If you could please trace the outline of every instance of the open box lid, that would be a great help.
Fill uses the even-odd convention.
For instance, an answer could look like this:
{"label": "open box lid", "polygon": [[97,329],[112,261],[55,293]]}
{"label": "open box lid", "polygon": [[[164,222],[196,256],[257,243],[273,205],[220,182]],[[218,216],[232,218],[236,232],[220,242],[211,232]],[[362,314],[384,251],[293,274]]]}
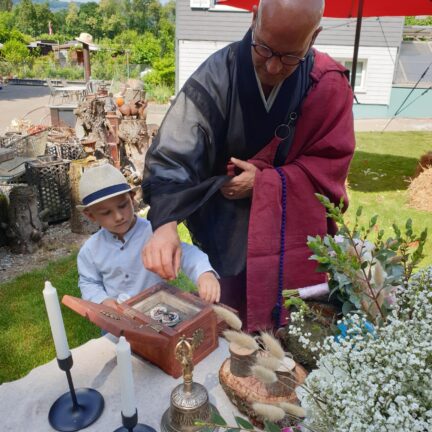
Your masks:
{"label": "open box lid", "polygon": [[95,324],[104,330],[118,337],[123,335],[130,341],[145,339],[155,347],[163,348],[168,344],[169,340],[165,335],[161,334],[158,327],[153,328],[152,323],[145,323],[138,321],[133,318],[110,307],[104,305],[91,302],[71,296],[65,295],[62,299],[63,304]]}

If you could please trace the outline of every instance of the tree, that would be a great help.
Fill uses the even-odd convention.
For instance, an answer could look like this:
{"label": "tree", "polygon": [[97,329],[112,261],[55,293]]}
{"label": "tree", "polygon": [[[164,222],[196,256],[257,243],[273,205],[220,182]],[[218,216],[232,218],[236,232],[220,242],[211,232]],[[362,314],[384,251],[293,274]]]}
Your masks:
{"label": "tree", "polygon": [[54,16],[50,9],[48,1],[44,3],[40,4],[35,4],[34,7],[36,19],[36,22],[34,26],[35,30],[35,35],[38,35],[49,32],[49,22],[53,22]]}
{"label": "tree", "polygon": [[131,63],[140,64],[147,66],[153,66],[157,59],[161,58],[161,47],[159,42],[155,36],[151,32],[147,32],[138,39],[132,48]]}
{"label": "tree", "polygon": [[123,1],[111,0],[101,0],[99,6],[99,11],[101,15],[102,19],[102,29],[104,36],[111,38],[120,33],[127,28],[125,13],[125,5]]}
{"label": "tree", "polygon": [[79,13],[79,9],[76,3],[74,2],[70,2],[68,6],[67,13],[65,17],[65,18],[66,31],[71,35],[78,35],[79,33],[80,21]]}
{"label": "tree", "polygon": [[144,33],[146,31],[151,31],[156,35],[161,12],[161,5],[158,0],[125,0],[125,12],[128,28],[133,29],[140,33]]}
{"label": "tree", "polygon": [[158,28],[157,36],[160,42],[162,49],[162,56],[169,55],[174,57],[174,53],[175,47],[174,48],[175,32],[175,1],[171,0],[161,8],[161,13]]}
{"label": "tree", "polygon": [[37,16],[35,8],[31,0],[21,0],[21,2],[15,6],[13,10],[15,17],[15,24],[18,29],[24,33],[36,36],[38,23],[37,22]]}
{"label": "tree", "polygon": [[66,24],[67,9],[62,9],[54,13],[53,22],[52,21],[53,33],[55,34],[59,34],[67,35],[65,34],[71,35],[68,30]]}
{"label": "tree", "polygon": [[0,11],[11,11],[12,9],[13,4],[12,0],[0,0]]}
{"label": "tree", "polygon": [[97,39],[103,36],[102,27],[102,20],[99,9],[99,5],[94,2],[88,2],[80,5],[79,14],[78,12],[79,20],[79,32],[85,32],[89,33],[96,39]]}

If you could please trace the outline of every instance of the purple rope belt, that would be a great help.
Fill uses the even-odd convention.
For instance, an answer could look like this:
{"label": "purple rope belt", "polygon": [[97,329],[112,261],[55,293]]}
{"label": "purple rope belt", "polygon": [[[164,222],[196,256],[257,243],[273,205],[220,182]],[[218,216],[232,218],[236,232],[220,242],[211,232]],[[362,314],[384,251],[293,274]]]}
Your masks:
{"label": "purple rope belt", "polygon": [[284,271],[283,264],[284,266],[285,246],[286,220],[287,185],[286,182],[286,178],[282,169],[278,167],[276,170],[281,178],[282,188],[282,194],[281,198],[282,212],[281,224],[280,237],[280,250],[278,278],[278,289],[277,302],[273,309],[272,314],[273,319],[278,329],[281,325],[282,294],[283,288],[283,279]]}

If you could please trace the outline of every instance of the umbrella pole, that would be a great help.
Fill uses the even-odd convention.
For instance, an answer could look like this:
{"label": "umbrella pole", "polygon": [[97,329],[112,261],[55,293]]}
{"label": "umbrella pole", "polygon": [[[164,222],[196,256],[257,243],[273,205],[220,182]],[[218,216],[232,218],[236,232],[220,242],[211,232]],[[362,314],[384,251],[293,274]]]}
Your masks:
{"label": "umbrella pole", "polygon": [[358,55],[360,38],[361,27],[362,23],[362,19],[364,0],[359,0],[358,6],[357,19],[355,38],[354,47],[353,59],[351,75],[351,86],[354,92],[355,85]]}

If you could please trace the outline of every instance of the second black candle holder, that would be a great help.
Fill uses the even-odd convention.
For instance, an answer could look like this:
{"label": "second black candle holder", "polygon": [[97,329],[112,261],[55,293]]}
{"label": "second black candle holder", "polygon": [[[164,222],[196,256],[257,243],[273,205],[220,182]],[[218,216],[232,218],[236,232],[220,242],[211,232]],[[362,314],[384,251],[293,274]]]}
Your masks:
{"label": "second black candle holder", "polygon": [[138,418],[136,410],[134,415],[130,417],[125,417],[122,412],[122,422],[123,426],[115,430],[114,432],[156,432],[156,430],[151,427],[147,425],[142,424],[138,424],[137,422]]}

